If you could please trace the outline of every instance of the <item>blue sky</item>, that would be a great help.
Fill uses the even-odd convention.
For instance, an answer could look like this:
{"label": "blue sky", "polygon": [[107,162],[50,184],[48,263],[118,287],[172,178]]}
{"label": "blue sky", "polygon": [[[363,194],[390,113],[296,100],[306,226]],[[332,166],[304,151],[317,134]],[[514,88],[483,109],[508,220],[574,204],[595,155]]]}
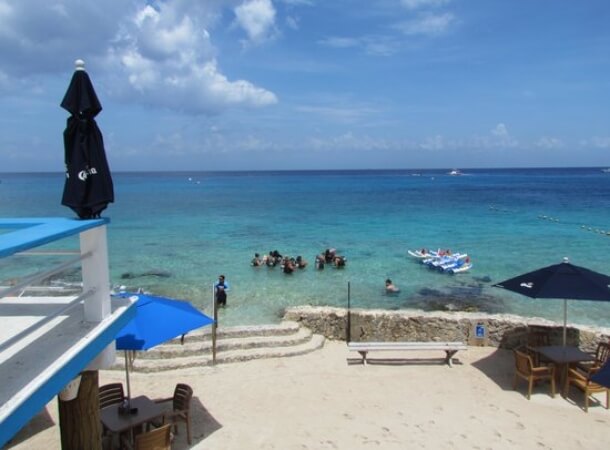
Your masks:
{"label": "blue sky", "polygon": [[98,117],[112,170],[235,170],[577,166],[610,166],[610,3],[606,0],[252,0],[160,1],[0,0],[0,171],[63,171],[63,130],[67,113],[59,107],[78,57],[84,59],[104,109]]}

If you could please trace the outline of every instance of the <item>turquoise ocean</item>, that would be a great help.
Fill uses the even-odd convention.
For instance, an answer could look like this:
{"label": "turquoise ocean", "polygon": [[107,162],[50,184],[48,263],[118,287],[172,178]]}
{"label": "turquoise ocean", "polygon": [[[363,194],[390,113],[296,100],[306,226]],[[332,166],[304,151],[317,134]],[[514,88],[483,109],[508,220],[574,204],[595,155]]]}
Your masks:
{"label": "turquoise ocean", "polygon": [[[220,274],[225,274],[230,285],[227,308],[220,311],[220,322],[227,325],[273,323],[279,321],[285,307],[295,305],[346,306],[349,281],[352,306],[366,308],[446,310],[478,310],[493,313],[510,313],[562,321],[562,302],[558,300],[533,300],[491,286],[504,279],[569,258],[571,263],[610,275],[610,175],[599,168],[564,168],[560,169],[465,169],[462,176],[449,176],[446,170],[129,173],[114,173],[115,200],[102,215],[109,218],[108,241],[112,285],[190,300],[210,313],[212,284]],[[60,205],[64,179],[61,173],[16,174],[0,173],[0,217],[75,217],[71,210]],[[451,275],[431,271],[406,254],[408,249],[449,249],[470,254],[474,267],[467,273]],[[610,326],[610,303],[573,301],[569,302],[568,321],[587,325]],[[301,254],[311,265],[288,276],[279,268],[253,267],[249,264],[255,252],[265,254],[272,250],[295,257]],[[34,271],[39,265],[62,256],[16,256],[0,260],[0,284],[6,284],[19,270]],[[313,264],[315,255],[331,247],[348,258],[345,269],[316,270]],[[383,292],[384,280],[389,277],[402,291],[390,297]],[[68,273],[53,281],[61,285],[78,281],[78,274]],[[61,242],[61,248],[78,248],[77,239]]]}

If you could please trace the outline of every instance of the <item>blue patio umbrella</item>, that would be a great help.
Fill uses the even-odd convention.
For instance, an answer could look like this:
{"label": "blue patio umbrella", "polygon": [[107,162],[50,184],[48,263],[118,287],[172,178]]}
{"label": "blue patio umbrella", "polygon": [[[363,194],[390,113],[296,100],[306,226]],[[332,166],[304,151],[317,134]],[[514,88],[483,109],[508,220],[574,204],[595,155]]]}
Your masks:
{"label": "blue patio umbrella", "polygon": [[214,320],[198,310],[189,302],[151,295],[136,293],[120,293],[119,297],[136,297],[136,316],[116,335],[116,349],[125,351],[128,399],[130,395],[129,375],[127,357],[127,351],[147,350],[195,329],[214,323]]}

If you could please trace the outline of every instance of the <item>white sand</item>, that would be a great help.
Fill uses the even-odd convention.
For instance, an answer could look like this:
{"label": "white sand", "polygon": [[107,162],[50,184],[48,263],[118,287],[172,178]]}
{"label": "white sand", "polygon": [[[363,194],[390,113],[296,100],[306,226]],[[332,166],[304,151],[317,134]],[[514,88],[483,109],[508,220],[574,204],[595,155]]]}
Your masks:
{"label": "white sand", "polygon": [[[184,382],[194,387],[193,413],[194,449],[320,449],[491,448],[607,449],[610,444],[610,411],[595,403],[586,414],[582,409],[583,394],[574,387],[568,401],[559,395],[551,399],[547,383],[537,386],[530,401],[525,397],[526,383],[522,381],[517,392],[512,390],[513,362],[512,352],[490,348],[472,348],[456,355],[460,361],[451,368],[440,364],[441,354],[437,352],[382,353],[370,354],[371,358],[404,357],[409,359],[386,364],[348,364],[348,360],[358,356],[348,352],[344,342],[327,342],[324,349],[307,355],[288,358],[263,360],[154,374],[132,374],[132,395],[145,394],[155,398],[171,396],[175,382]],[[22,440],[11,448],[22,449],[60,448],[56,402],[47,405],[46,413],[39,417],[18,437]],[[100,373],[100,383],[125,380],[122,372],[104,371]],[[182,426],[172,448],[189,449]],[[425,356],[438,359],[422,361]],[[605,405],[605,395],[599,397]],[[43,431],[32,434],[37,428]]]}

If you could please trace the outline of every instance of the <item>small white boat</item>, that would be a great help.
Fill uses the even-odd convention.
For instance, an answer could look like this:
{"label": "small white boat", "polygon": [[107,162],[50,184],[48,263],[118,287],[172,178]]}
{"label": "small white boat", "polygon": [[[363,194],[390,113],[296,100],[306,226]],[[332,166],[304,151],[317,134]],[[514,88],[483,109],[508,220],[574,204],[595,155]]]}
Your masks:
{"label": "small white boat", "polygon": [[449,172],[448,171],[448,175],[453,176],[460,176],[464,174],[459,170],[457,169],[454,169]]}

